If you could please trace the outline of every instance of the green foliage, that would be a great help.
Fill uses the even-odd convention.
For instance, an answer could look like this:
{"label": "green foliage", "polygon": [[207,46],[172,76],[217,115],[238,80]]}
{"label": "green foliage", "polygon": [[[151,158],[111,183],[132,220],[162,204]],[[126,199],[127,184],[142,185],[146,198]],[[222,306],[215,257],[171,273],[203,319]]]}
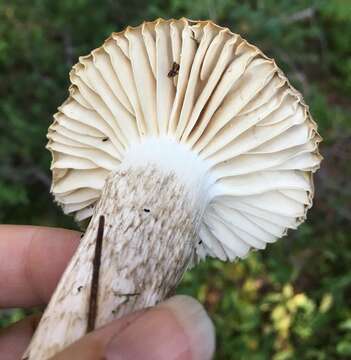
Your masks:
{"label": "green foliage", "polygon": [[[253,253],[244,261],[228,264],[213,260],[201,264],[186,275],[179,291],[196,297],[205,304],[217,327],[218,359],[286,360],[291,359],[327,360],[351,358],[351,247],[350,234],[351,212],[351,123],[350,119],[351,67],[351,8],[349,0],[247,0],[211,0],[151,0],[147,2],[139,0],[59,0],[0,0],[0,209],[0,222],[23,223],[74,227],[73,221],[61,214],[47,194],[50,186],[49,155],[44,149],[46,132],[56,108],[67,96],[68,74],[70,68],[77,58],[100,44],[111,32],[120,30],[128,24],[136,25],[145,19],[177,17],[208,18],[228,27],[259,46],[281,66],[293,84],[303,93],[325,141],[322,150],[325,160],[316,178],[316,195],[314,208],[310,211],[308,221],[298,231],[290,233],[286,239],[268,247],[266,251]],[[25,314],[21,309],[0,316],[1,327],[17,320]]]}
{"label": "green foliage", "polygon": [[23,310],[19,309],[14,309],[16,310],[7,311],[3,311],[1,315],[0,322],[1,327],[5,327],[10,324],[16,322],[20,320],[25,316],[25,312]]}
{"label": "green foliage", "polygon": [[[244,261],[231,264],[225,264],[218,261],[206,262],[185,276],[180,292],[189,294],[196,297],[205,304],[216,324],[218,336],[218,359],[320,359],[341,358],[349,352],[351,322],[351,313],[346,293],[350,292],[350,281],[351,273],[347,266],[347,262],[340,264],[340,259],[336,258],[329,264],[323,264],[323,258],[328,257],[327,248],[320,253],[317,246],[307,245],[315,234],[308,231],[302,231],[300,242],[306,246],[288,244],[289,250],[283,241],[262,253],[253,253]],[[346,270],[344,276],[331,273],[331,268],[337,273],[337,268]],[[287,242],[293,242],[298,239],[286,239]]]}

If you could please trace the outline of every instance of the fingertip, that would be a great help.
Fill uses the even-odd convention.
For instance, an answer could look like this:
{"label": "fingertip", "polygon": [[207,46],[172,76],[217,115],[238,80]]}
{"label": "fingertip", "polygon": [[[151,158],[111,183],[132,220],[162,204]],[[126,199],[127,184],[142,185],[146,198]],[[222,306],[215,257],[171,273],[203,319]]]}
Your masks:
{"label": "fingertip", "polygon": [[2,290],[0,293],[0,307],[24,307],[40,305],[48,301],[62,274],[76,248],[79,243],[80,233],[75,231],[55,228],[32,226],[4,225],[0,225],[0,286]]}
{"label": "fingertip", "polygon": [[211,360],[215,349],[215,334],[212,322],[201,304],[187,296],[176,296],[155,307],[141,310],[113,322],[89,334],[55,356],[52,360],[75,359],[94,360],[101,357],[107,360],[133,360],[137,359],[150,360]]}
{"label": "fingertip", "polygon": [[0,348],[1,360],[12,360],[19,359],[27,347],[40,319],[40,315],[32,315],[15,323],[8,327],[0,331]]}
{"label": "fingertip", "polygon": [[158,306],[165,307],[170,309],[176,317],[178,321],[182,326],[186,335],[189,340],[192,351],[192,359],[199,360],[211,359],[215,349],[215,329],[212,321],[205,310],[203,305],[190,296],[182,295],[177,295]]}
{"label": "fingertip", "polygon": [[138,317],[123,331],[117,334],[108,345],[105,355],[107,360],[126,359],[137,359],[141,358],[147,360],[169,359],[186,360],[208,360],[212,358],[215,347],[215,334],[212,322],[201,304],[191,297],[185,296],[175,296]]}

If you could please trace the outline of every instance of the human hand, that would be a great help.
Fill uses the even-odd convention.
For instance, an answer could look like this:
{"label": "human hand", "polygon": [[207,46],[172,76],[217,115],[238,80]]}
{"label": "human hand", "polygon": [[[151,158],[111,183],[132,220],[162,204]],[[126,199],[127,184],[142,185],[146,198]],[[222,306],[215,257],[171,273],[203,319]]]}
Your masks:
{"label": "human hand", "polygon": [[[90,333],[52,358],[52,360],[86,360],[113,359],[124,360],[128,359],[159,360],[202,360],[211,359],[215,345],[213,325],[203,308],[198,302],[188,296],[175,296],[169,300],[152,308],[142,310],[115,321]],[[1,225],[0,233],[0,308],[27,307],[46,304],[55,288],[62,273],[79,242],[80,236],[78,232],[68,230],[42,227]],[[1,360],[16,360],[20,358],[28,345],[39,320],[38,316],[30,316],[0,331],[0,348]]]}

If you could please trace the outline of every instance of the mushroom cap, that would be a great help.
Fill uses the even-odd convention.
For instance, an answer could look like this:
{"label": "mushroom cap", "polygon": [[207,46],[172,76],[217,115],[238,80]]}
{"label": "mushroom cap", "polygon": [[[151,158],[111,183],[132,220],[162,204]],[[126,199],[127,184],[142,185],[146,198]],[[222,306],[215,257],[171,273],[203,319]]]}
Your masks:
{"label": "mushroom cap", "polygon": [[312,174],[319,168],[321,157],[318,151],[318,144],[321,140],[317,128],[301,95],[290,83],[274,61],[236,34],[209,21],[193,21],[183,18],[178,20],[157,20],[113,34],[101,46],[79,60],[70,73],[71,84],[68,98],[58,109],[48,133],[48,145],[53,157],[51,168],[53,175],[52,194],[66,213],[74,213],[78,221],[90,217],[109,173],[117,168],[130,149],[143,142],[158,139],[169,139],[185,148],[203,164],[212,180],[209,200],[206,206],[199,231],[201,241],[196,250],[200,258],[208,255],[225,260],[245,257],[250,248],[260,249],[284,235],[289,228],[296,228],[306,217],[307,210],[312,206],[313,190]]}

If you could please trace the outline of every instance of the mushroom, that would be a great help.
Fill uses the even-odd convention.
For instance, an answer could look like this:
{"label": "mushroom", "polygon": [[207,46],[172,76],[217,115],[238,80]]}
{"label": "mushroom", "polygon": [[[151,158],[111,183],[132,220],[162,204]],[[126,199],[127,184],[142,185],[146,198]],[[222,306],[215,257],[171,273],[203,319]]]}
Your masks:
{"label": "mushroom", "polygon": [[48,133],[48,149],[52,152],[53,196],[66,214],[74,214],[77,221],[90,220],[88,227],[45,312],[25,356],[29,359],[47,359],[94,328],[138,309],[153,305],[167,297],[176,287],[185,271],[207,256],[232,261],[246,257],[250,249],[263,249],[303,222],[311,205],[314,191],[312,175],[319,167],[321,159],[317,148],[321,138],[302,96],[290,83],[274,61],[236,34],[209,21],[193,21],[183,18],[178,20],[157,20],[113,34],[88,56],[81,57],[70,73],[71,84],[68,98],[58,109]]}

